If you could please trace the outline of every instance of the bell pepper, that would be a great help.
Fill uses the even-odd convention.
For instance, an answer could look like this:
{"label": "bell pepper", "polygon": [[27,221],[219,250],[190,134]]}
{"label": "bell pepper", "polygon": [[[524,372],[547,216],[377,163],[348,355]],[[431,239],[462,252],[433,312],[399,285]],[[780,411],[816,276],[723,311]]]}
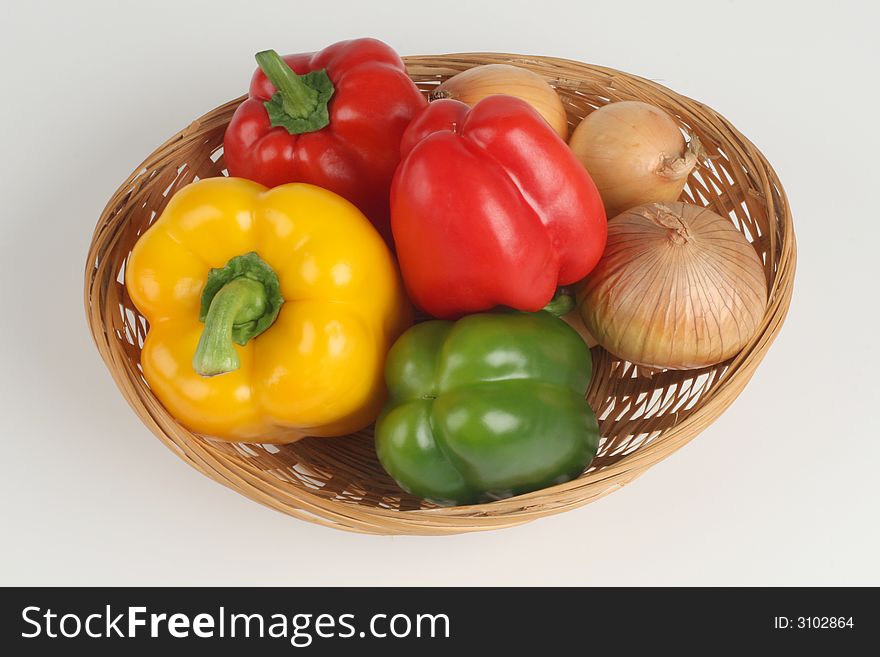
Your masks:
{"label": "bell pepper", "polygon": [[254,182],[233,178],[210,178],[188,185],[174,195],[159,218],[136,243],[126,269],[126,287],[133,302],[150,323],[141,354],[142,373],[158,399],[184,426],[195,432],[227,440],[286,444],[304,436],[335,436],[361,429],[374,420],[384,402],[383,363],[389,346],[411,322],[411,311],[390,250],[359,210],[336,194],[308,184],[288,184],[269,190]]}
{"label": "bell pepper", "polygon": [[[537,311],[550,301],[558,287],[580,281],[597,263],[605,246],[607,227],[602,199],[588,173],[546,121],[523,100],[501,95],[487,97],[472,108],[452,99],[434,101],[408,127],[401,144],[402,160],[392,185],[391,204],[393,234],[401,269],[411,299],[427,313],[448,320],[501,305],[525,311]],[[425,247],[430,244],[430,257],[426,257]]]}
{"label": "bell pepper", "polygon": [[487,313],[470,315],[456,322],[437,320],[416,324],[400,337],[389,352],[385,374],[390,397],[377,422],[375,432],[377,453],[382,466],[404,490],[442,505],[469,504],[511,496],[566,481],[579,475],[594,457],[598,444],[597,420],[585,397],[592,370],[590,351],[573,328],[544,310],[537,313]]}
{"label": "bell pepper", "polygon": [[244,177],[270,187],[289,182],[306,182],[331,190],[357,205],[391,244],[388,198],[392,176],[399,161],[400,139],[410,120],[428,103],[407,74],[403,62],[393,49],[378,40],[364,38],[337,43],[317,52],[280,57],[272,50],[256,54],[259,67],[251,80],[249,98],[238,107],[226,131],[224,143],[225,162],[230,175]]}

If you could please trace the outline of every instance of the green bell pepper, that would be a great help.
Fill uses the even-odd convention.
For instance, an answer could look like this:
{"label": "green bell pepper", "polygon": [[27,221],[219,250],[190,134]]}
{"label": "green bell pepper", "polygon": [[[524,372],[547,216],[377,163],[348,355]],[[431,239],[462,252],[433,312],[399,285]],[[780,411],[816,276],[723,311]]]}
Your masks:
{"label": "green bell pepper", "polygon": [[455,322],[434,320],[416,325],[401,336],[388,353],[385,374],[390,396],[376,424],[376,449],[381,464],[405,491],[444,505],[477,503],[524,493],[569,480],[579,475],[591,461],[598,448],[598,426],[595,414],[584,399],[592,371],[591,352],[574,329],[545,310],[537,313],[486,313],[467,316]]}

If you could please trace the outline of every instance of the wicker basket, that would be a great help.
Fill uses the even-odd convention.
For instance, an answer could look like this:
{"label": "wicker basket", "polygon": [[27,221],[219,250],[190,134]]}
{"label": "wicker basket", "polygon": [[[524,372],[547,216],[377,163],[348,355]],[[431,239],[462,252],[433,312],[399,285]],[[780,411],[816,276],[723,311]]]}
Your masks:
{"label": "wicker basket", "polygon": [[381,534],[448,534],[508,527],[587,504],[634,480],[645,470],[687,443],[726,409],[750,379],[782,325],[792,293],[796,254],[791,214],[781,184],[763,155],[725,119],[709,108],[650,81],[610,69],[554,58],[477,53],[405,58],[410,75],[426,94],[447,77],[478,64],[508,62],[539,72],[559,90],[573,126],[592,109],[615,100],[640,99],[665,109],[699,137],[709,156],[691,176],[682,198],[729,216],[762,254],[771,300],[757,335],[738,356],[720,365],[696,371],[647,374],[597,348],[593,350],[594,376],[587,397],[600,419],[602,441],[597,457],[579,479],[536,492],[477,506],[438,508],[402,492],[380,467],[375,455],[371,429],[340,439],[308,439],[283,447],[222,443],[196,436],[179,425],[156,399],[140,373],[139,354],[148,325],[132,303],[122,283],[126,261],[137,238],[162,211],[172,194],[195,179],[223,175],[222,145],[224,130],[242,97],[213,110],[161,145],[122,185],[107,204],[95,230],[85,270],[85,304],[90,328],[100,353],[125,398],[153,433],[196,469],[256,501],[296,517],[347,530]]}

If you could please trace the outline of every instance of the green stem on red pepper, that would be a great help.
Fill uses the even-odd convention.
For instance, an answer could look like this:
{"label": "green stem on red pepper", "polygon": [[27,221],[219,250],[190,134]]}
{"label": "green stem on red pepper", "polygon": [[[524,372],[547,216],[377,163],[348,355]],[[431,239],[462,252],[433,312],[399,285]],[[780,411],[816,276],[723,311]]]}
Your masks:
{"label": "green stem on red pepper", "polygon": [[557,317],[564,315],[571,311],[574,307],[574,299],[572,293],[565,288],[559,288],[556,292],[551,300],[543,309],[545,311]]}
{"label": "green stem on red pepper", "polygon": [[310,72],[304,75],[297,75],[275,50],[265,50],[255,55],[259,67],[277,90],[270,100],[264,102],[272,126],[283,127],[291,134],[300,134],[318,130],[329,124],[328,103],[335,90],[325,69]]}

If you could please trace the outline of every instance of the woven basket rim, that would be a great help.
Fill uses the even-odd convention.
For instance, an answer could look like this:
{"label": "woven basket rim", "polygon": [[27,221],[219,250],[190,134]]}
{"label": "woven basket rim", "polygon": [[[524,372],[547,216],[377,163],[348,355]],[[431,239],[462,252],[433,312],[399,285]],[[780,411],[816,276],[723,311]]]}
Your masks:
{"label": "woven basket rim", "polygon": [[85,269],[84,301],[90,332],[99,351],[122,394],[152,432],[191,465],[212,478],[265,505],[304,520],[356,532],[446,534],[507,527],[583,505],[622,487],[694,438],[733,402],[755,371],[773,340],[778,335],[790,304],[796,261],[796,246],[792,217],[787,198],[775,171],[760,151],[723,116],[701,103],[681,95],[653,81],[610,68],[562,58],[508,53],[465,52],[440,55],[418,55],[404,58],[411,76],[442,76],[442,70],[456,71],[481,63],[507,62],[529,67],[559,86],[587,84],[575,76],[588,72],[613,85],[617,82],[651,91],[684,107],[691,107],[741,145],[762,184],[773,192],[766,198],[782,238],[771,229],[771,247],[778,247],[779,255],[775,275],[771,278],[770,299],[762,326],[750,345],[725,365],[726,374],[722,373],[707,402],[662,433],[662,437],[611,464],[568,482],[512,498],[479,505],[405,510],[361,506],[354,502],[330,500],[302,487],[280,489],[277,476],[238,456],[212,448],[213,442],[173,440],[180,428],[168,413],[152,415],[144,409],[145,399],[153,395],[144,382],[133,377],[119,341],[104,321],[108,316],[100,301],[107,297],[109,280],[97,278],[97,265],[121,227],[112,223],[121,203],[140,177],[164,162],[179,144],[217,129],[219,119],[245,99],[244,95],[218,106],[168,139],[139,165],[109,201],[96,225]]}

